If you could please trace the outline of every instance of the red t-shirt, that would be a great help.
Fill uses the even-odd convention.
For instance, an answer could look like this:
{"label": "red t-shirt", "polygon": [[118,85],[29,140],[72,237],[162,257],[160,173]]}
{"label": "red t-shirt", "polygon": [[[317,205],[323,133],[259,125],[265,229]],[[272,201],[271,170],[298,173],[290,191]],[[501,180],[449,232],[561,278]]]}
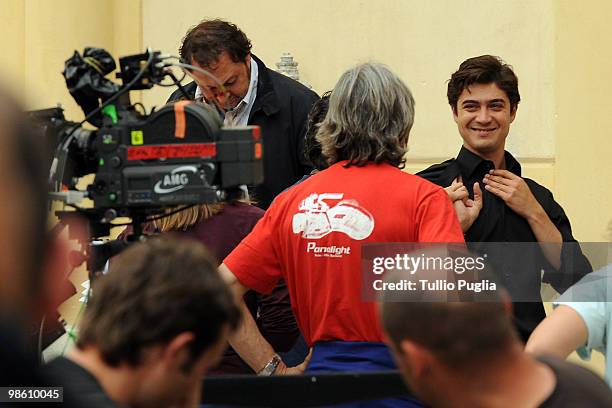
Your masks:
{"label": "red t-shirt", "polygon": [[361,245],[367,243],[398,242],[464,242],[463,235],[453,207],[445,191],[440,187],[388,164],[342,167],[347,162],[340,162],[296,185],[278,196],[253,230],[224,261],[242,284],[263,293],[270,292],[279,278],[284,277],[288,286],[292,305],[299,326],[308,344],[320,341],[333,340],[381,342],[382,337],[375,303],[361,300]]}

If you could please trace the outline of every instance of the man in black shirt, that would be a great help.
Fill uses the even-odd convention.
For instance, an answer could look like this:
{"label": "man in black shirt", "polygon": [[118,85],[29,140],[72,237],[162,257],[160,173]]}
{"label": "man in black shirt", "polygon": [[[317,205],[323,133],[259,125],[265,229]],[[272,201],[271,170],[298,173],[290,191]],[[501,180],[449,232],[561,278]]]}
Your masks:
{"label": "man in black shirt", "polygon": [[557,291],[562,292],[593,269],[573,237],[568,218],[549,190],[532,180],[521,177],[521,165],[505,148],[505,142],[511,124],[515,118],[520,98],[517,78],[512,69],[497,57],[485,55],[465,60],[449,80],[447,97],[464,144],[457,157],[433,166],[417,174],[445,188],[453,202],[470,248],[477,250],[481,242],[492,243],[538,242],[538,247],[480,245],[481,250],[489,251],[497,249],[498,256],[489,257],[501,282],[518,302],[514,305],[516,325],[522,339],[526,341],[532,331],[546,315],[540,299],[541,271],[544,270],[543,280],[550,283]]}
{"label": "man in black shirt", "polygon": [[162,236],[132,246],[119,255],[110,266],[110,271],[94,283],[93,292],[80,327],[76,347],[67,358],[58,358],[46,366],[49,376],[64,386],[65,397],[70,401],[74,398],[89,407],[133,407],[145,408],[180,407],[197,407],[201,398],[201,386],[204,373],[217,363],[227,343],[227,336],[237,325],[240,313],[229,290],[216,270],[216,262],[200,243],[171,236]]}

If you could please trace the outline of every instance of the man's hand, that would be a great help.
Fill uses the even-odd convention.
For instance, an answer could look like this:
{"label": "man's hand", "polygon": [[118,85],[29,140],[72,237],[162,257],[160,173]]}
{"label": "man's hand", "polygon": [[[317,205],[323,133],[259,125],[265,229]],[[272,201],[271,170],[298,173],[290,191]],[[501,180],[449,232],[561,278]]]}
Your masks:
{"label": "man's hand", "polygon": [[524,350],[533,354],[548,354],[563,359],[567,358],[570,353],[580,347],[586,345],[588,338],[588,328],[585,321],[579,313],[573,308],[568,305],[561,304],[548,315],[535,329],[529,338]]}
{"label": "man's hand", "polygon": [[506,170],[491,170],[485,177],[483,181],[487,190],[499,197],[514,211],[527,221],[536,238],[539,243],[545,243],[542,246],[543,253],[549,262],[555,269],[559,270],[561,266],[562,237],[560,232],[550,219],[546,212],[536,199],[524,180],[520,177]]}
{"label": "man's hand", "polygon": [[309,363],[312,356],[312,347],[309,352],[304,361],[300,364],[296,366],[292,367],[287,367],[282,361],[276,370],[275,375],[298,375],[303,374]]}
{"label": "man's hand", "polygon": [[463,232],[466,232],[472,225],[478,216],[482,208],[483,204],[482,192],[478,183],[476,182],[473,187],[474,195],[474,200],[470,199],[467,189],[463,184],[460,177],[457,177],[450,186],[445,189],[453,204]]}
{"label": "man's hand", "polygon": [[535,198],[524,180],[520,177],[506,170],[492,170],[484,176],[485,189],[499,197],[514,211],[528,221],[545,211]]}
{"label": "man's hand", "polygon": [[461,175],[453,180],[451,186],[444,188],[453,203],[459,199],[465,203],[469,197],[469,194],[467,189],[463,184],[461,180]]}

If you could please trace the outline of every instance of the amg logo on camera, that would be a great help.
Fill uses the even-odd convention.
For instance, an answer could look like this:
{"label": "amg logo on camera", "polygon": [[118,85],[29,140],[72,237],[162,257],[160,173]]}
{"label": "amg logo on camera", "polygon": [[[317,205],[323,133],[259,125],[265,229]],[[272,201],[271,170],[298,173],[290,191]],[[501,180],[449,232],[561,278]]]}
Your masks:
{"label": "amg logo on camera", "polygon": [[187,172],[194,173],[198,172],[195,166],[181,166],[174,169],[169,173],[165,174],[154,186],[154,192],[158,194],[166,194],[180,190],[184,188],[189,182],[189,178]]}

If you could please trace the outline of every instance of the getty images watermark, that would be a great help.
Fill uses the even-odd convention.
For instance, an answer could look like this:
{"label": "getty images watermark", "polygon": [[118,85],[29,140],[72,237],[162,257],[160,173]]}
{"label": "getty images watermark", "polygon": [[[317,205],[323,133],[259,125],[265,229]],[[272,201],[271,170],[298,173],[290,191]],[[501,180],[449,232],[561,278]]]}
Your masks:
{"label": "getty images watermark", "polygon": [[449,279],[432,279],[420,274],[421,279],[401,279],[396,282],[385,282],[382,278],[373,280],[372,285],[373,289],[378,291],[382,290],[439,291],[466,290],[478,293],[487,290],[495,291],[497,288],[496,283],[486,279],[475,281],[471,279],[453,279],[451,273],[462,276],[467,270],[480,272],[485,270],[487,254],[480,256],[466,256],[450,255],[444,256],[432,254],[427,255],[418,252],[410,254],[397,254],[391,257],[378,256],[372,259],[372,274],[381,275],[389,270],[404,271],[410,276],[414,276],[419,272],[441,272],[452,277]]}
{"label": "getty images watermark", "polygon": [[462,298],[466,295],[481,294],[485,292],[497,292],[498,283],[489,275],[487,259],[489,255],[472,253],[463,244],[434,244],[392,243],[390,244],[367,244],[362,247],[362,294],[365,300],[375,300],[380,297],[381,292],[394,292],[394,296],[400,300],[417,301],[451,300],[451,298]]}
{"label": "getty images watermark", "polygon": [[[612,264],[612,243],[581,243],[575,242],[551,243],[529,242],[487,242],[460,244],[420,243],[404,243],[364,244],[361,248],[362,299],[366,301],[374,301],[381,298],[402,301],[493,301],[502,291],[515,302],[531,302],[554,301],[574,285],[593,286],[599,289],[606,301],[612,301],[612,273],[587,275],[591,270],[610,269]],[[573,290],[572,301],[581,302],[593,301],[592,290]],[[557,253],[561,262],[561,267],[554,267],[545,256],[551,253]]]}

